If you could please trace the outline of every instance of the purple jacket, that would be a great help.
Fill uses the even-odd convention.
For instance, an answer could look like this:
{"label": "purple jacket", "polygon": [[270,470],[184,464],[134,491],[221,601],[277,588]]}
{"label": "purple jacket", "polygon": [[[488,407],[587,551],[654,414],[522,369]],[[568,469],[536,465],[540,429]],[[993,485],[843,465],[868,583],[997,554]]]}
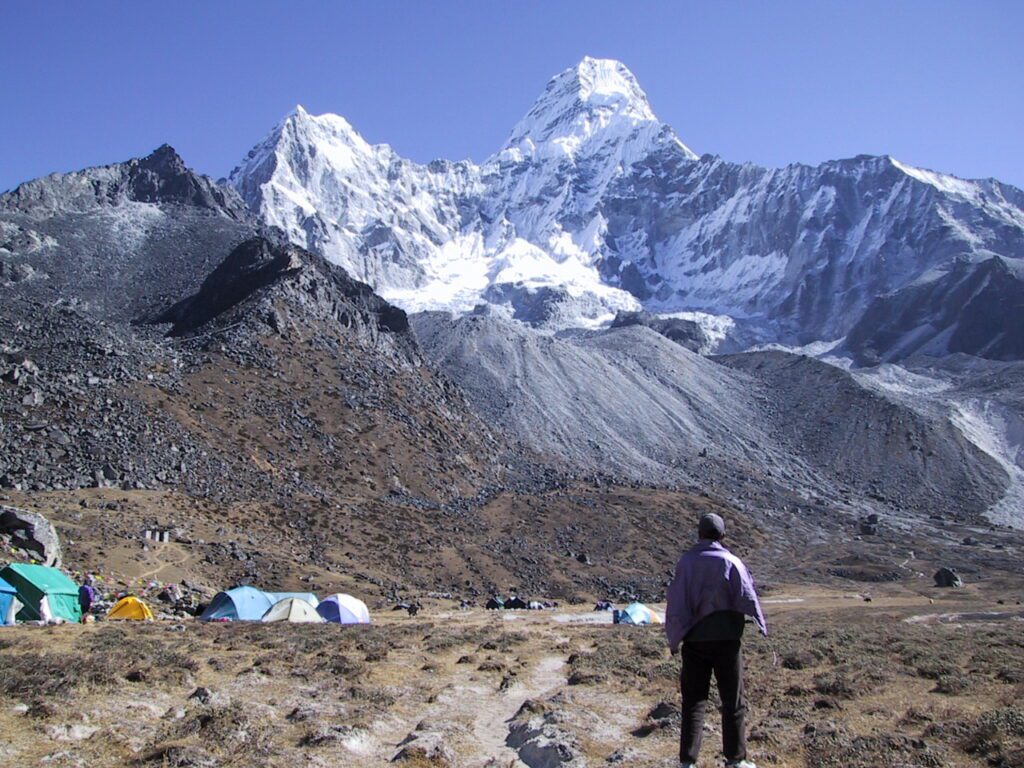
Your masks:
{"label": "purple jacket", "polygon": [[727,610],[739,612],[755,619],[761,632],[767,636],[767,627],[751,576],[743,562],[718,542],[702,539],[681,557],[676,567],[675,576],[668,590],[665,626],[670,647],[674,652],[688,633],[700,620],[715,612]]}
{"label": "purple jacket", "polygon": [[86,584],[79,587],[79,603],[83,613],[88,612],[96,596],[96,590],[90,585]]}

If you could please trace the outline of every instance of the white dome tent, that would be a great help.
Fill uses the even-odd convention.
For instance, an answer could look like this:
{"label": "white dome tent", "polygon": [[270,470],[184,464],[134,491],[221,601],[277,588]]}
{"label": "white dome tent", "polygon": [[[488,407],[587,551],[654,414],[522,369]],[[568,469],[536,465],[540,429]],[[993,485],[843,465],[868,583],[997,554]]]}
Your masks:
{"label": "white dome tent", "polygon": [[316,610],[327,622],[343,624],[370,624],[369,610],[364,602],[350,595],[340,593],[332,595],[321,601]]}
{"label": "white dome tent", "polygon": [[324,619],[319,615],[313,605],[301,598],[287,598],[276,603],[268,609],[261,619],[264,623],[275,622],[312,623],[324,623]]}

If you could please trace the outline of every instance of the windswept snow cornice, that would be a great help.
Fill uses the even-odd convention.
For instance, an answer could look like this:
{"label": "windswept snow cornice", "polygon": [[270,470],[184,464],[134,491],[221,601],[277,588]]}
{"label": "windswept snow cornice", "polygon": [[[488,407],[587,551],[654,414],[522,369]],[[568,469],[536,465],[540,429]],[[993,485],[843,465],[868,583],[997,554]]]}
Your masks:
{"label": "windswept snow cornice", "polygon": [[927,184],[946,194],[974,199],[977,195],[981,185],[987,182],[983,180],[969,180],[905,164],[890,156],[884,158],[894,167],[906,175],[922,183]]}

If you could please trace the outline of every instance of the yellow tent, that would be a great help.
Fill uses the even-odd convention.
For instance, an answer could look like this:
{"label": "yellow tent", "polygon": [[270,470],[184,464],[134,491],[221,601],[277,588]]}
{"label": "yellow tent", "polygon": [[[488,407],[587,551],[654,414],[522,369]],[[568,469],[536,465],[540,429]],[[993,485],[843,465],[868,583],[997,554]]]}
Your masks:
{"label": "yellow tent", "polygon": [[133,596],[127,596],[118,601],[107,615],[107,619],[112,620],[153,620],[154,616],[151,610],[144,602]]}

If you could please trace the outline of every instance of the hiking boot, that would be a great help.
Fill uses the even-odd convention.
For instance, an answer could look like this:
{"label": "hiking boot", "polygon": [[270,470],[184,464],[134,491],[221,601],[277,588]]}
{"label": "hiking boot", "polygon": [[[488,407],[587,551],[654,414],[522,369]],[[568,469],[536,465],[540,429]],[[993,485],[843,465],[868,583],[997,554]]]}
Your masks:
{"label": "hiking boot", "polygon": [[756,764],[753,762],[745,759],[737,761],[730,761],[726,762],[726,768],[757,768]]}

